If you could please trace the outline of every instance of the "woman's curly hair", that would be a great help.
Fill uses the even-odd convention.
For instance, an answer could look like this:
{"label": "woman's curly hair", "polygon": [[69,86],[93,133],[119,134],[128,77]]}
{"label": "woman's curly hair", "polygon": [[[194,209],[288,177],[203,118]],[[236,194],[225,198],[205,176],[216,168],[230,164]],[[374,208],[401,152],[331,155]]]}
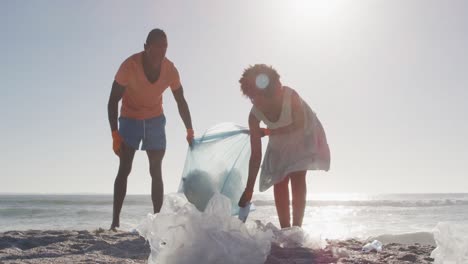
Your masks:
{"label": "woman's curly hair", "polygon": [[[245,69],[240,80],[239,81],[241,90],[244,95],[250,98],[255,94],[260,93],[270,93],[274,91],[276,83],[279,81],[280,77],[277,71],[272,67],[265,64],[256,64]],[[266,87],[258,87],[256,79],[261,74],[268,76]]]}

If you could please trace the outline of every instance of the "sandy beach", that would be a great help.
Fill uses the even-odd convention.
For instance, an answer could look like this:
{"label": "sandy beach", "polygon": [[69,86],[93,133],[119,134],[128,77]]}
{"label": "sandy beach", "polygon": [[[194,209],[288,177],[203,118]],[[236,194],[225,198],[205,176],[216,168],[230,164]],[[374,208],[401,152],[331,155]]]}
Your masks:
{"label": "sandy beach", "polygon": [[[79,231],[57,230],[44,231],[40,230],[20,231],[11,231],[0,233],[0,263],[146,263],[150,252],[149,244],[136,233],[122,232],[112,232],[101,229],[93,231],[83,230]],[[304,263],[409,263],[433,263],[430,254],[434,248],[433,246],[416,244],[410,245],[392,243],[385,245],[381,252],[375,252],[363,253],[361,250],[366,241],[361,241],[350,239],[343,241],[328,241],[328,246],[322,250],[314,250],[302,247],[288,248],[282,248],[273,244],[269,255],[265,263],[269,264]]]}

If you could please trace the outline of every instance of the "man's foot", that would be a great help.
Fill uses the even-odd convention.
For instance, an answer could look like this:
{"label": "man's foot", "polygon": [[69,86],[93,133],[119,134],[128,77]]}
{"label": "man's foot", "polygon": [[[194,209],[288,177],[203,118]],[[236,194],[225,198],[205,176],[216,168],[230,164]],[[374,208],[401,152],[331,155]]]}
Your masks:
{"label": "man's foot", "polygon": [[118,230],[117,229],[119,226],[119,224],[112,223],[110,228],[109,231],[112,231],[117,232]]}

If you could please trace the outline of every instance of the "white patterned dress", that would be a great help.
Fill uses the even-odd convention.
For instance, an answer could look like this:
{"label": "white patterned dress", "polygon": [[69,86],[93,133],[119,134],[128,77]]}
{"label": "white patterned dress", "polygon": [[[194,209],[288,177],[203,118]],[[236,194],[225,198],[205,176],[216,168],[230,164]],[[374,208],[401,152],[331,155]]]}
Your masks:
{"label": "white patterned dress", "polygon": [[[323,170],[328,171],[330,167],[330,152],[323,127],[316,115],[307,104],[300,98],[302,109],[304,112],[304,127],[289,133],[270,135],[268,144],[261,168],[260,180],[260,184],[259,188],[262,193],[273,185],[280,182],[290,173],[298,171],[313,170]],[[275,129],[289,125],[293,123],[291,103],[292,95],[294,91],[288,87],[283,87],[284,91],[283,96],[282,110],[278,121],[274,122],[269,121],[260,110],[253,106],[251,112],[258,120],[264,122],[269,129]]]}

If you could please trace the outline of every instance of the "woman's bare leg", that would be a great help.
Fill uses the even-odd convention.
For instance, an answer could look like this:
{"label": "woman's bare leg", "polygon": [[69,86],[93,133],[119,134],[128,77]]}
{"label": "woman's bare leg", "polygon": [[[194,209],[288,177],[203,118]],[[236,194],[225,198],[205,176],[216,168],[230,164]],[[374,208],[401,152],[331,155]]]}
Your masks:
{"label": "woman's bare leg", "polygon": [[300,171],[294,172],[289,174],[288,177],[291,181],[292,196],[293,218],[293,226],[297,226],[301,227],[302,225],[304,214],[306,202],[306,197],[307,191],[306,182],[305,178],[307,171]]}
{"label": "woman's bare leg", "polygon": [[289,194],[289,177],[286,177],[283,181],[278,183],[274,185],[274,191],[275,203],[278,216],[281,228],[291,227],[290,221]]}

